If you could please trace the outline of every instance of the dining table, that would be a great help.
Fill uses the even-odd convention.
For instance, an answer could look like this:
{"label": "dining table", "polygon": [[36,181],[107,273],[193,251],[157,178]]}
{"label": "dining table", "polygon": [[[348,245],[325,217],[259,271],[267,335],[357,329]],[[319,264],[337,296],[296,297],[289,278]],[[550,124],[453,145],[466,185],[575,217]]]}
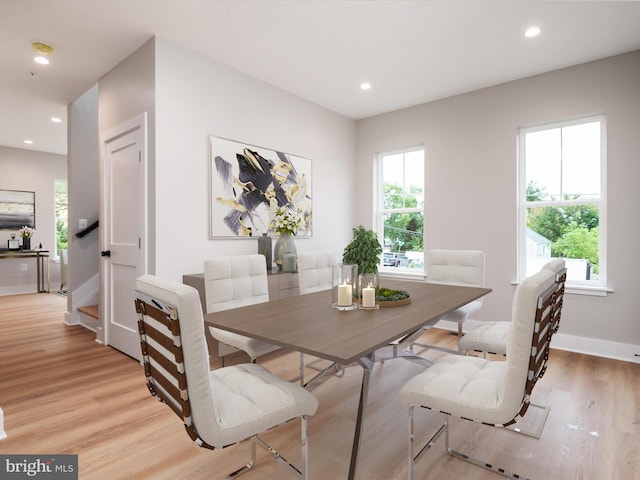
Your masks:
{"label": "dining table", "polygon": [[425,327],[432,326],[448,313],[491,292],[489,288],[384,279],[384,287],[408,292],[410,301],[404,305],[374,309],[340,310],[332,307],[332,291],[328,290],[212,313],[205,315],[205,324],[280,346],[285,349],[315,356],[342,366],[357,364],[362,367],[363,373],[348,476],[349,480],[355,479],[371,372],[376,361],[404,357],[414,360],[427,362],[424,358],[412,353],[405,348],[422,334]]}

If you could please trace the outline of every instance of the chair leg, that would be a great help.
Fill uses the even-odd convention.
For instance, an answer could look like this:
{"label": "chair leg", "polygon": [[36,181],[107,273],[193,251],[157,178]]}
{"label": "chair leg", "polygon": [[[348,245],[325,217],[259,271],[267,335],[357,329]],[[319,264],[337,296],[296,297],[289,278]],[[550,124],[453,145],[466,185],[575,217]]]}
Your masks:
{"label": "chair leg", "polygon": [[409,410],[409,480],[413,480],[415,463],[425,454],[427,450],[433,446],[435,442],[439,437],[444,432],[448,439],[448,422],[446,421],[426,443],[415,456],[413,455],[415,437],[414,433],[413,420],[414,409],[415,405],[410,405]]}
{"label": "chair leg", "polygon": [[509,478],[513,480],[529,480],[528,478],[518,474],[509,471],[502,468],[483,461],[454,450],[448,447],[447,446],[447,451],[449,455],[477,466],[493,472],[504,477]]}
{"label": "chair leg", "polygon": [[249,461],[248,461],[246,465],[224,477],[224,480],[231,480],[236,478],[246,473],[255,465],[256,459],[256,437],[252,437],[250,441],[251,447],[251,457]]}
{"label": "chair leg", "polygon": [[[253,437],[255,442],[252,441],[252,462],[255,463],[255,447],[256,443],[271,455],[271,457],[284,467],[297,478],[304,480],[308,480],[308,421],[307,416],[300,416],[301,424],[301,468],[299,469],[283,457],[273,448],[263,440],[257,436]],[[231,479],[246,472],[250,468],[242,467],[244,468],[226,478]]]}
{"label": "chair leg", "polygon": [[302,476],[302,480],[306,480],[309,478],[308,467],[308,421],[307,416],[301,416],[301,448]]}
{"label": "chair leg", "polygon": [[415,464],[434,443],[443,432],[445,436],[445,448],[447,452],[451,456],[488,470],[507,478],[514,480],[529,480],[528,478],[475,458],[455,450],[450,447],[449,442],[449,433],[448,422],[446,419],[444,423],[419,451],[415,456],[413,453],[414,433],[413,428],[413,412],[415,405],[409,406],[409,480],[413,480],[414,470]]}
{"label": "chair leg", "polygon": [[[547,418],[551,407],[532,403],[530,403],[527,412],[532,412],[533,408],[537,409],[541,411],[539,420],[532,430],[522,430],[518,422],[512,425],[505,427],[507,429],[517,433],[539,439],[546,423]],[[525,417],[521,417],[521,419]]]}
{"label": "chair leg", "polygon": [[[301,379],[300,384],[303,386],[311,384],[313,381],[323,375],[331,369],[335,369],[334,375],[342,377],[344,374],[344,370],[341,365],[334,362],[330,362],[327,366],[322,367],[317,365],[319,363],[328,361],[321,358],[316,358],[305,364],[301,357],[301,363],[300,370],[301,368],[300,379]],[[307,367],[315,370],[321,373],[315,375],[312,379],[307,382],[304,382],[303,374],[304,368],[308,368]],[[305,354],[301,354],[302,357]]]}
{"label": "chair leg", "polygon": [[327,366],[318,371],[319,372],[301,386],[309,390],[311,389],[311,386],[314,382],[322,377],[331,370],[334,369],[335,371],[334,375],[342,377],[344,374],[344,367],[334,362],[332,362]]}
{"label": "chair leg", "polygon": [[[460,349],[455,350],[437,346],[424,344],[416,341],[412,341],[409,345],[407,349],[406,349],[409,353],[414,354],[414,345],[423,348],[418,354],[422,354],[425,350],[430,349],[452,354],[459,354],[463,353],[458,350]],[[457,332],[458,336],[458,341],[463,335],[462,322],[457,322],[458,326]],[[431,327],[427,328],[423,328],[423,332],[429,330]]]}
{"label": "chair leg", "polygon": [[300,384],[303,388],[305,384],[304,379],[304,367],[305,369],[304,360],[304,353],[300,353],[299,364],[299,374]]}

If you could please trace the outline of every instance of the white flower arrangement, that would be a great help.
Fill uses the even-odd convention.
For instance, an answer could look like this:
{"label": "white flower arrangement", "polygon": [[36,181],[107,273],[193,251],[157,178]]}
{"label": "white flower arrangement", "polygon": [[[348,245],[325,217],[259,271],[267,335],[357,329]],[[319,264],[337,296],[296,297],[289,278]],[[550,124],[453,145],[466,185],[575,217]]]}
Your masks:
{"label": "white flower arrangement", "polygon": [[18,230],[18,234],[23,238],[31,238],[35,232],[35,229],[32,228],[27,226],[24,226]]}
{"label": "white flower arrangement", "polygon": [[275,213],[273,223],[273,230],[280,234],[285,234],[294,235],[296,234],[301,223],[301,218],[298,213],[282,207],[279,207]]}

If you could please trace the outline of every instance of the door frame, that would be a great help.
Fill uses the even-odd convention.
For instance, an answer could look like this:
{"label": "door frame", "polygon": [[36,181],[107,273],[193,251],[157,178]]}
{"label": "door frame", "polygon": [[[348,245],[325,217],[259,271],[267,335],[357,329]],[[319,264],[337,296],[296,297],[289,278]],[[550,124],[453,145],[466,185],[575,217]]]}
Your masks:
{"label": "door frame", "polygon": [[[109,143],[138,129],[142,130],[142,143],[140,150],[140,176],[138,180],[139,204],[138,218],[140,242],[138,261],[138,272],[142,274],[148,272],[148,222],[147,218],[148,206],[148,160],[147,156],[148,146],[147,112],[143,112],[104,132],[100,136],[100,186],[101,190],[100,203],[100,252],[104,251],[109,242],[111,227],[106,209],[110,203],[106,197],[109,191],[107,183],[108,177],[105,171],[107,151]],[[110,345],[109,338],[109,321],[111,317],[110,304],[111,292],[109,288],[110,282],[108,281],[109,269],[105,267],[105,262],[100,259],[100,320],[103,338],[99,340],[105,345]]]}

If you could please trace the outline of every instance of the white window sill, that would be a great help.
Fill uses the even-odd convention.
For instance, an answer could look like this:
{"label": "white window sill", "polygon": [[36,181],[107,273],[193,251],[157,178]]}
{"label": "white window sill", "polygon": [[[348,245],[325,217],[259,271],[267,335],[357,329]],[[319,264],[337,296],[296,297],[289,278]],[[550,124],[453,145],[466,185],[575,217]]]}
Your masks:
{"label": "white window sill", "polygon": [[610,293],[614,292],[613,288],[602,286],[595,286],[577,285],[573,285],[565,284],[565,293],[568,294],[586,295],[595,296],[606,296]]}
{"label": "white window sill", "polygon": [[419,281],[424,282],[427,276],[422,272],[406,270],[402,270],[398,271],[397,269],[391,270],[383,270],[379,269],[379,277],[382,278],[395,279],[402,280]]}

